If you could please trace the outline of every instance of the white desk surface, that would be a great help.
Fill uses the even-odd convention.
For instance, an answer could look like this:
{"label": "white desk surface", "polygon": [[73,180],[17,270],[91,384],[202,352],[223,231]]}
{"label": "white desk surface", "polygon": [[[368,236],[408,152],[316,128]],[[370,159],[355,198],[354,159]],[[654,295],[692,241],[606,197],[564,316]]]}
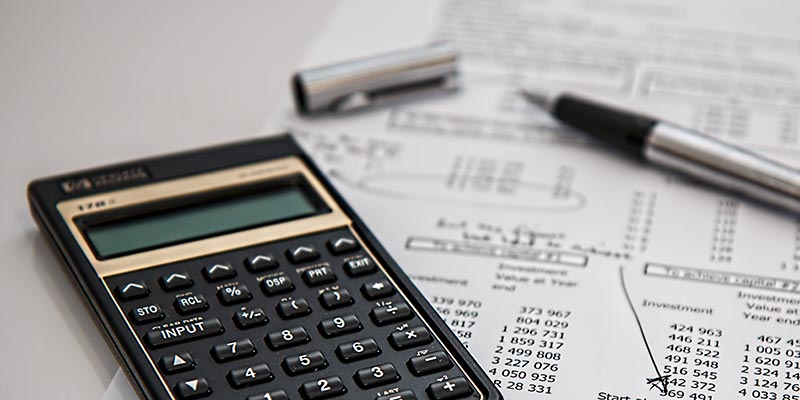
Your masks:
{"label": "white desk surface", "polygon": [[2,175],[0,231],[0,399],[99,399],[118,366],[91,318],[71,277],[41,238],[29,214],[25,194],[26,183],[34,178],[101,164],[255,136],[280,100],[288,95],[288,78],[335,4],[331,2],[306,0],[217,2],[202,0],[163,2],[80,0],[40,0],[28,1],[0,0],[0,171]]}

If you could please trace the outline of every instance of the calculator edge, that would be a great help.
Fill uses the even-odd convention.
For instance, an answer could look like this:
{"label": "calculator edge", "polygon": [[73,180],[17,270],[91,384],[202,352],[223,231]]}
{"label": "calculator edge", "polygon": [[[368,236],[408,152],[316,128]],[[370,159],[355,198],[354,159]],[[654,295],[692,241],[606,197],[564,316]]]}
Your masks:
{"label": "calculator edge", "polygon": [[[289,134],[274,136],[209,147],[126,162],[35,180],[28,185],[28,198],[31,212],[54,250],[58,249],[71,273],[75,276],[85,299],[92,308],[96,323],[101,325],[107,342],[113,346],[117,357],[140,396],[150,399],[171,399],[159,378],[153,374],[140,374],[136,371],[149,371],[152,367],[151,362],[137,344],[139,339],[134,335],[113,301],[104,303],[104,296],[110,296],[104,281],[99,277],[77,242],[73,240],[62,240],[63,237],[71,237],[71,232],[54,206],[61,201],[89,194],[129,187],[281,157],[292,155],[299,157],[350,219],[354,230],[365,242],[370,243],[371,249],[393,279],[406,287],[412,305],[428,314],[428,324],[443,341],[452,355],[473,374],[473,382],[488,400],[502,400],[501,395],[481,368],[436,312],[343,197],[337,191],[316,165]],[[149,176],[145,179],[122,183],[112,188],[83,191],[71,194],[64,193],[60,186],[65,182],[88,176],[142,167]],[[195,164],[202,159],[205,169],[187,169],[180,165]],[[214,153],[219,157],[208,157]]]}

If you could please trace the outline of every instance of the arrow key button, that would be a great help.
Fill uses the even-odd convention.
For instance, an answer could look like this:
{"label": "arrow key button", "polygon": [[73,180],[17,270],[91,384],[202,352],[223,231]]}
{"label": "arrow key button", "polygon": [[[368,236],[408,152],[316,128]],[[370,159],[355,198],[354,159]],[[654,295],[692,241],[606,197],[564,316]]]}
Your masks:
{"label": "arrow key button", "polygon": [[203,269],[203,273],[205,277],[209,282],[213,282],[222,280],[230,278],[236,276],[236,272],[232,266],[228,264],[213,264],[215,265],[208,266]]}
{"label": "arrow key button", "polygon": [[311,245],[302,245],[290,249],[286,251],[286,255],[290,262],[297,264],[301,263],[315,260],[319,258],[320,256],[319,252]]}
{"label": "arrow key button", "polygon": [[149,290],[146,285],[143,281],[134,281],[130,282],[127,282],[120,285],[116,288],[117,295],[122,301],[145,297],[149,294]]}
{"label": "arrow key button", "polygon": [[390,281],[384,279],[379,281],[369,282],[362,285],[361,290],[363,294],[367,299],[372,300],[387,297],[395,293],[394,287],[388,282]]}
{"label": "arrow key button", "polygon": [[161,370],[167,374],[171,374],[191,370],[195,368],[196,364],[189,352],[181,352],[183,353],[178,353],[167,355],[161,358],[158,363]]}
{"label": "arrow key button", "polygon": [[174,391],[178,396],[178,398],[184,400],[195,399],[209,396],[212,391],[207,381],[203,378],[196,378],[180,382],[174,387]]}

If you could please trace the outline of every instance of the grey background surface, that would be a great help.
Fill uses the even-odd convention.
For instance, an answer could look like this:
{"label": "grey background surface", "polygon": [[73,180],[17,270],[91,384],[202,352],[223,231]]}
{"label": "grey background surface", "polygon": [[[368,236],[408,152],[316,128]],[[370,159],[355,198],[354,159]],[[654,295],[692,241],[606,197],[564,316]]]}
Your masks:
{"label": "grey background surface", "polygon": [[93,322],[75,284],[37,232],[26,205],[25,186],[33,178],[91,166],[254,136],[280,101],[288,95],[288,78],[334,6],[334,2],[305,0],[216,2],[203,0],[165,2],[78,0],[0,0],[0,171],[2,175],[0,231],[0,399],[99,399],[118,366]]}

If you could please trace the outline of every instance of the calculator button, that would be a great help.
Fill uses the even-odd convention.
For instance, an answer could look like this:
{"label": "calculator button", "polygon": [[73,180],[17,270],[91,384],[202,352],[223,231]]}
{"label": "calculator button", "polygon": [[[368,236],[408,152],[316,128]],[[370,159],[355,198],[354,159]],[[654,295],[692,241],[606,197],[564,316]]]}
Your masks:
{"label": "calculator button", "polygon": [[252,297],[250,293],[248,288],[243,284],[236,284],[238,285],[227,286],[222,288],[218,291],[217,296],[221,303],[225,305],[231,305],[249,301]]}
{"label": "calculator button", "polygon": [[143,281],[135,281],[123,284],[117,287],[116,291],[119,298],[123,300],[128,300],[145,297],[149,294],[149,290],[146,285]]}
{"label": "calculator button", "polygon": [[267,365],[263,363],[230,370],[227,376],[229,383],[235,388],[241,388],[246,386],[250,386],[270,381],[274,378],[273,374]]}
{"label": "calculator button", "polygon": [[365,275],[375,272],[378,269],[375,263],[370,257],[359,257],[345,262],[343,267],[346,272],[349,276],[354,277]]}
{"label": "calculator button", "polygon": [[339,255],[351,252],[356,250],[359,248],[359,244],[353,238],[349,237],[342,237],[327,241],[326,245],[331,253],[335,255]]}
{"label": "calculator button", "polygon": [[247,397],[247,400],[290,400],[285,391],[281,390],[275,390]]}
{"label": "calculator button", "polygon": [[389,336],[388,340],[394,349],[399,350],[410,348],[430,343],[434,340],[427,329],[420,326],[409,328],[402,331],[394,332]]}
{"label": "calculator button", "polygon": [[334,309],[344,307],[354,303],[353,299],[349,292],[345,289],[339,289],[324,292],[319,296],[319,300],[323,307],[327,309]]}
{"label": "calculator button", "polygon": [[168,374],[182,372],[194,369],[197,366],[189,352],[185,352],[168,355],[161,358],[158,363],[161,370]]}
{"label": "calculator button", "polygon": [[453,365],[448,356],[442,351],[432,353],[411,358],[407,363],[408,368],[414,375],[419,376],[450,369]]}
{"label": "calculator button", "polygon": [[319,323],[318,328],[324,337],[329,338],[359,331],[364,327],[356,316],[352,314],[349,314],[324,320]]}
{"label": "calculator button", "polygon": [[440,382],[436,382],[428,386],[427,390],[429,397],[433,400],[446,400],[462,398],[466,397],[472,394],[473,390],[467,381],[463,377],[459,377]]}
{"label": "calculator button", "polygon": [[157,304],[151,304],[143,306],[134,308],[130,310],[129,315],[133,322],[137,324],[143,324],[156,321],[163,319],[165,315],[161,309]]}
{"label": "calculator button", "polygon": [[233,320],[234,320],[235,325],[241,329],[247,329],[268,324],[268,319],[263,311],[259,306],[251,309],[244,307],[235,313]]}
{"label": "calculator button", "polygon": [[332,376],[307,382],[302,385],[300,389],[301,394],[304,399],[309,400],[323,399],[340,396],[346,393],[347,391],[341,379],[336,376]]}
{"label": "calculator button", "polygon": [[393,364],[387,363],[378,365],[358,370],[353,378],[360,387],[365,389],[388,384],[399,381],[401,378]]}
{"label": "calculator button", "polygon": [[338,345],[335,351],[338,357],[341,361],[346,363],[364,359],[377,356],[382,352],[373,338],[364,338],[351,342]]}
{"label": "calculator button", "polygon": [[361,288],[362,292],[366,298],[372,300],[381,298],[386,297],[393,294],[395,291],[392,285],[386,280],[380,280],[380,281],[365,283]]}
{"label": "calculator button", "polygon": [[272,350],[276,350],[308,343],[310,338],[307,332],[303,327],[298,326],[278,331],[272,332],[267,335],[266,340],[267,344]]}
{"label": "calculator button", "polygon": [[256,354],[257,350],[249,338],[240,340],[217,344],[212,347],[211,354],[214,359],[218,362],[225,362],[248,357]]}
{"label": "calculator button", "polygon": [[313,351],[306,353],[287,357],[283,360],[282,365],[287,374],[292,376],[304,373],[317,371],[325,368],[328,366],[328,362],[320,351]]}
{"label": "calculator button", "polygon": [[302,275],[303,279],[307,285],[312,286],[316,286],[336,281],[337,278],[333,271],[327,266],[323,266],[306,270]]}
{"label": "calculator button", "polygon": [[370,317],[376,325],[384,325],[409,319],[413,316],[411,309],[406,303],[402,302],[395,303],[373,308],[370,313]]}
{"label": "calculator button", "polygon": [[171,291],[191,287],[193,284],[193,280],[188,274],[184,273],[172,273],[172,274],[163,276],[158,280],[162,288],[166,291]]}
{"label": "calculator button", "polygon": [[218,318],[209,318],[211,319],[188,322],[180,325],[167,328],[163,328],[148,332],[145,336],[145,340],[150,347],[155,348],[172,345],[206,337],[218,335],[226,330],[221,325]]}
{"label": "calculator button", "polygon": [[303,245],[287,250],[286,255],[290,262],[297,264],[305,262],[312,261],[317,259],[321,256],[316,249],[312,246],[308,245]]}
{"label": "calculator button", "polygon": [[284,299],[276,306],[276,310],[283,319],[289,319],[307,315],[311,313],[312,311],[306,300],[302,298],[298,298],[296,299]]}
{"label": "calculator button", "polygon": [[417,400],[416,396],[413,392],[409,390],[405,390],[398,393],[387,395],[377,397],[375,400]]}
{"label": "calculator button", "polygon": [[276,268],[280,265],[275,258],[270,254],[259,254],[245,259],[244,263],[246,267],[249,271],[254,273],[259,272],[271,270]]}
{"label": "calculator button", "polygon": [[174,391],[180,399],[185,400],[200,398],[210,395],[212,391],[206,380],[203,378],[197,378],[180,382],[174,387]]}
{"label": "calculator button", "polygon": [[213,264],[215,265],[208,266],[203,269],[203,273],[205,277],[209,282],[213,282],[222,280],[234,277],[236,273],[234,269],[231,265],[225,264]]}
{"label": "calculator button", "polygon": [[189,314],[205,310],[209,307],[207,302],[205,298],[202,294],[193,295],[183,296],[176,297],[174,304],[175,309],[181,314]]}
{"label": "calculator button", "polygon": [[278,275],[280,276],[276,276],[264,279],[261,283],[261,287],[263,292],[267,295],[272,296],[289,292],[293,291],[295,287],[292,282],[289,278],[283,275]]}

